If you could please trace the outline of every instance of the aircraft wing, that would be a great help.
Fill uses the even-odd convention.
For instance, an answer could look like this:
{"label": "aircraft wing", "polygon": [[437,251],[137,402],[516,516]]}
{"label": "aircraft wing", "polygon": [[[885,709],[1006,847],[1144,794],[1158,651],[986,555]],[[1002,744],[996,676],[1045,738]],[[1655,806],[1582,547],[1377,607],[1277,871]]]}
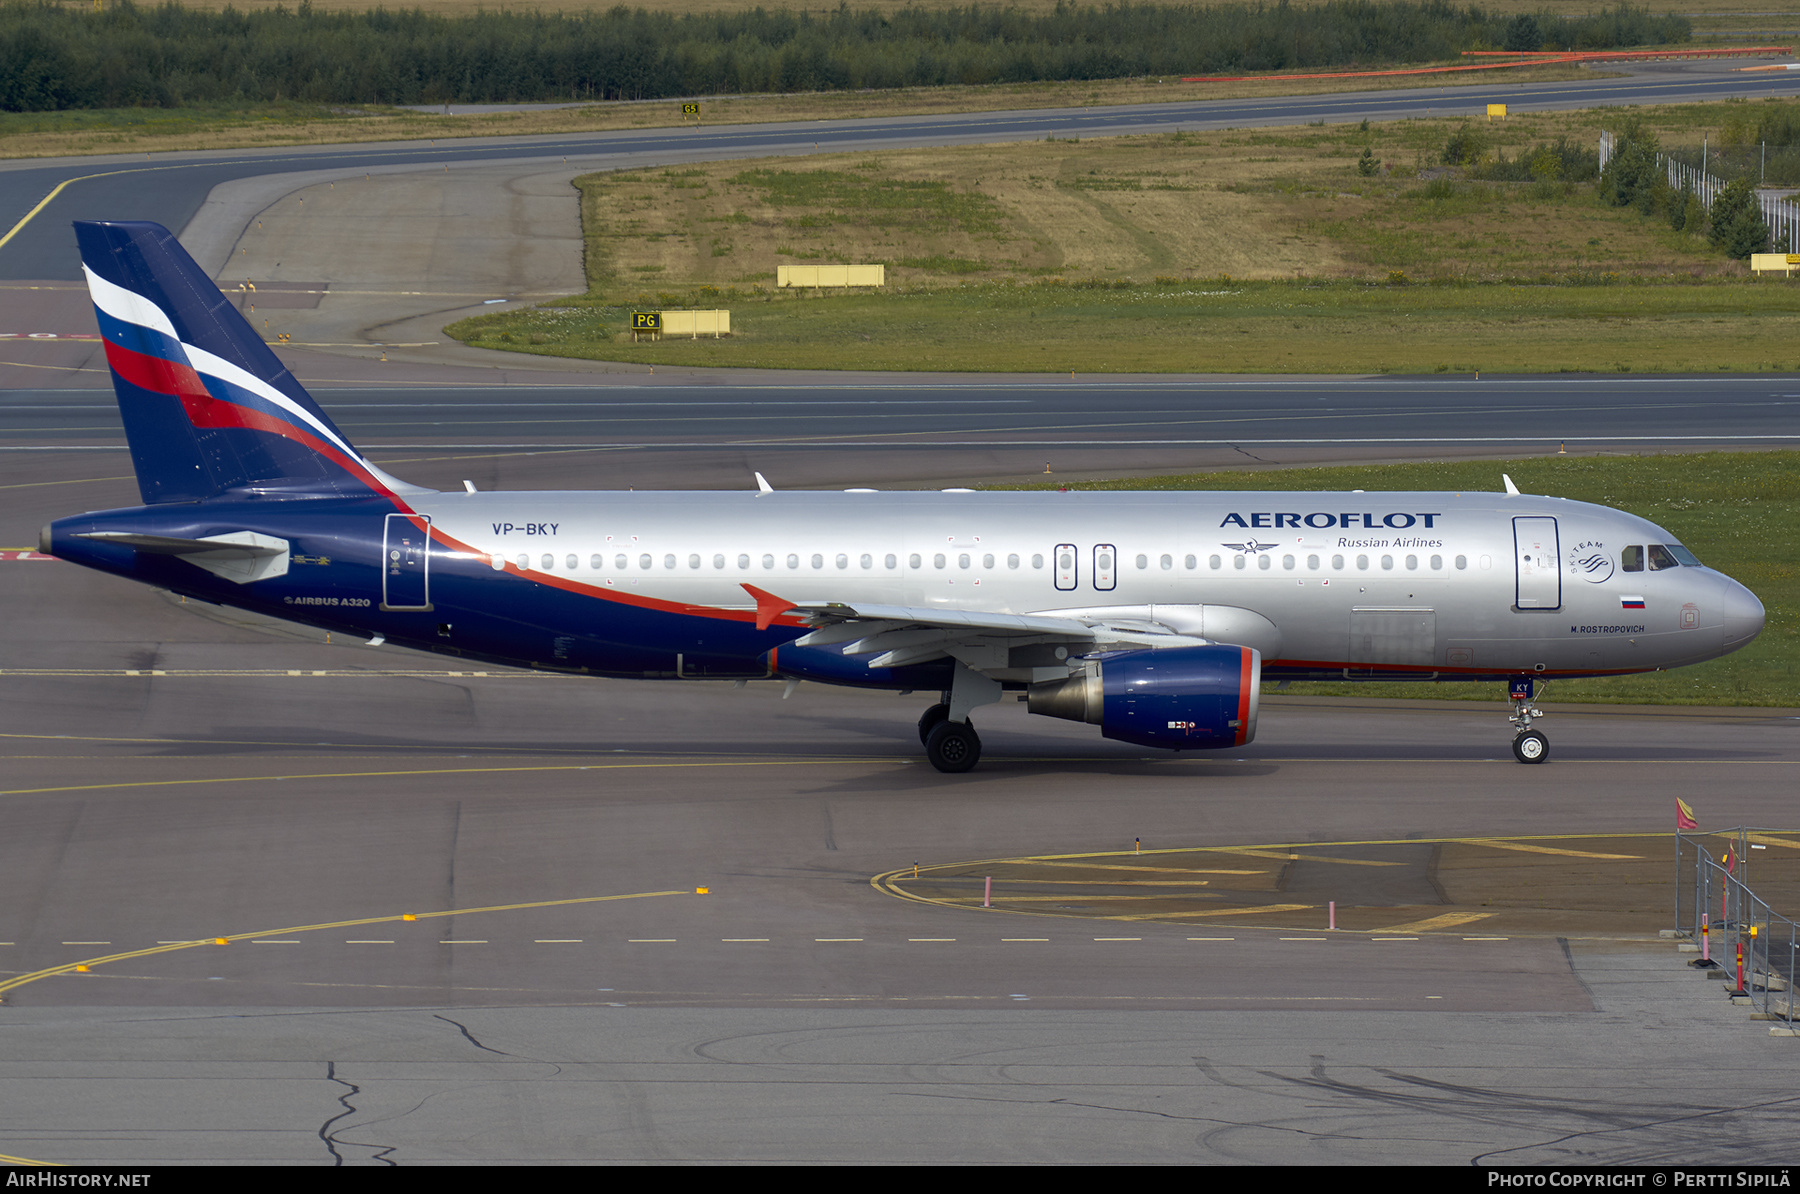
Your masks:
{"label": "aircraft wing", "polygon": [[870,668],[890,668],[951,657],[980,672],[1008,668],[1012,649],[1031,646],[1065,647],[1070,655],[1117,647],[1159,647],[1204,645],[1207,640],[1142,626],[1119,625],[1097,618],[1005,614],[879,604],[874,603],[792,603],[786,612],[798,613],[814,630],[794,642],[796,646],[837,646],[845,656],[867,657]]}

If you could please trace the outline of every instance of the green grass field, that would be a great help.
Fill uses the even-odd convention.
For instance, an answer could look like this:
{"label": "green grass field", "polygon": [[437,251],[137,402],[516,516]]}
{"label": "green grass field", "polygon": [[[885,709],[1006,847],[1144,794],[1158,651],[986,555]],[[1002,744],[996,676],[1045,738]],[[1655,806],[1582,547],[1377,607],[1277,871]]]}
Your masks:
{"label": "green grass field", "polygon": [[1254,282],[1208,279],[1091,288],[1049,284],[992,284],[941,291],[746,302],[725,296],[705,305],[731,308],[733,338],[630,343],[614,331],[628,324],[630,306],[571,305],[463,321],[445,332],[472,345],[555,355],[658,364],[913,371],[1262,373],[1691,372],[1800,370],[1800,288],[1778,280],[1670,284],[1392,284],[1349,282]]}
{"label": "green grass field", "polygon": [[[1719,660],[1666,673],[1556,682],[1548,689],[1549,700],[1601,703],[1800,707],[1800,571],[1793,544],[1794,527],[1800,526],[1800,451],[1611,457],[1543,457],[1526,459],[1235,472],[1094,482],[1077,488],[1118,489],[1418,490],[1500,491],[1503,471],[1525,492],[1609,505],[1642,516],[1667,529],[1706,563],[1743,583],[1758,595],[1767,610],[1766,630],[1749,647]],[[1464,683],[1298,683],[1289,692],[1338,695],[1506,700],[1503,685]]]}
{"label": "green grass field", "polygon": [[[1671,230],[1666,219],[1603,205],[1590,181],[1489,181],[1442,167],[1447,142],[1472,135],[1513,163],[1562,143],[1591,157],[1600,128],[1623,112],[1532,114],[1494,123],[1444,119],[1160,135],[718,163],[581,177],[587,294],[534,310],[468,319],[445,331],[475,346],[593,359],[770,368],[1043,372],[1461,373],[1531,371],[1768,371],[1800,368],[1800,291],[1787,278],[1755,278],[1696,234]],[[1671,144],[1714,143],[1769,105],[1725,103],[1633,111]],[[731,339],[631,341],[632,310],[730,308]],[[889,282],[881,291],[808,293],[774,287],[780,265],[879,261]],[[1365,150],[1379,166],[1367,175],[1357,167]]]}

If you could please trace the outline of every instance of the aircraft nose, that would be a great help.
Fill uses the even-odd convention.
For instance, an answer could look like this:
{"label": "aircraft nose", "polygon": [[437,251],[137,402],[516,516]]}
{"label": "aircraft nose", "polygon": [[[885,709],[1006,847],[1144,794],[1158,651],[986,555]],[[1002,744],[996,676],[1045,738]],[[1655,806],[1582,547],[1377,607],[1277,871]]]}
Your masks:
{"label": "aircraft nose", "polygon": [[1749,643],[1763,630],[1765,619],[1765,610],[1759,599],[1742,585],[1726,577],[1722,596],[1725,651],[1733,651]]}

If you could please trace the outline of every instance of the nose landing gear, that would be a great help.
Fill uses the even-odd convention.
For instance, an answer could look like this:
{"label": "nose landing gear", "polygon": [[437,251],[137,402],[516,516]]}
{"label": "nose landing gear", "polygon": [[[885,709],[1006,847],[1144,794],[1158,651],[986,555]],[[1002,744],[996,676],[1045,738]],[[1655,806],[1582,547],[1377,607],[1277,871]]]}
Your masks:
{"label": "nose landing gear", "polygon": [[1529,677],[1520,677],[1509,682],[1509,694],[1516,708],[1508,719],[1516,728],[1512,749],[1517,762],[1531,764],[1545,762],[1549,752],[1548,739],[1542,732],[1532,728],[1533,719],[1545,716],[1542,710],[1533,706],[1533,680]]}

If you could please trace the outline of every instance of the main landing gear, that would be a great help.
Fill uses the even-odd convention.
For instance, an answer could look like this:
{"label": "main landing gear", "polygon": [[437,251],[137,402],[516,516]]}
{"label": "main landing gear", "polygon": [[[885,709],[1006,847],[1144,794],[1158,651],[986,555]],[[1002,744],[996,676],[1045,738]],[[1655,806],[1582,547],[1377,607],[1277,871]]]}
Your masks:
{"label": "main landing gear", "polygon": [[929,762],[938,771],[951,774],[969,771],[978,763],[981,752],[981,739],[968,719],[970,709],[999,700],[1003,689],[998,682],[968,668],[960,662],[955,662],[951,688],[943,694],[943,701],[928,708],[918,721],[918,731]]}
{"label": "main landing gear", "polygon": [[946,719],[937,724],[926,737],[925,746],[928,760],[939,772],[952,773],[965,772],[973,768],[980,759],[981,741],[972,724],[965,722],[953,722]]}
{"label": "main landing gear", "polygon": [[926,750],[927,759],[939,772],[950,773],[965,772],[973,768],[979,760],[981,749],[980,739],[971,723],[949,721],[949,703],[938,703],[927,709],[918,722],[919,737]]}
{"label": "main landing gear", "polygon": [[1516,710],[1508,719],[1516,728],[1512,749],[1517,762],[1530,764],[1541,763],[1547,759],[1549,751],[1548,739],[1542,732],[1531,728],[1533,719],[1545,716],[1542,710],[1533,706],[1533,680],[1529,676],[1511,680],[1509,693]]}

